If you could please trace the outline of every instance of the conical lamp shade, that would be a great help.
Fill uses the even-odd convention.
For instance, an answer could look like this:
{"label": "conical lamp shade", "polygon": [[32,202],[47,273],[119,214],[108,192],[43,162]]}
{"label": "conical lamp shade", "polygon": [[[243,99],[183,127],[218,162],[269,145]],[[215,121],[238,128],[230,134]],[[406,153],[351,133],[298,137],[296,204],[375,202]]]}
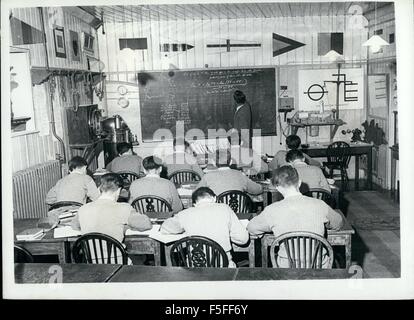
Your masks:
{"label": "conical lamp shade", "polygon": [[338,53],[338,52],[334,50],[331,50],[325,54],[324,57],[330,58],[328,59],[331,61],[335,61],[340,60],[341,57],[342,59],[342,55]]}
{"label": "conical lamp shade", "polygon": [[373,35],[373,36],[361,45],[366,46],[373,46],[377,47],[390,45],[389,44],[389,43],[379,36],[377,35]]}

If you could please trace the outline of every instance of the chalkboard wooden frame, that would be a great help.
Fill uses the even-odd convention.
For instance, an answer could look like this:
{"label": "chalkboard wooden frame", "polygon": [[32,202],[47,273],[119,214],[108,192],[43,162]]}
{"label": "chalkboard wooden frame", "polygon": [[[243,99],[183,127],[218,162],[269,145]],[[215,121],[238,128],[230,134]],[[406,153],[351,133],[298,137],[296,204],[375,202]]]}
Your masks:
{"label": "chalkboard wooden frame", "polygon": [[[261,66],[259,67],[230,67],[208,68],[194,68],[174,70],[144,70],[137,73],[138,85],[140,99],[139,105],[141,116],[141,133],[143,142],[154,142],[152,134],[156,131],[144,127],[150,123],[155,124],[161,117],[162,113],[161,108],[161,101],[166,105],[164,97],[167,96],[159,93],[162,91],[174,91],[174,93],[168,92],[166,93],[182,98],[183,91],[182,87],[189,91],[184,94],[188,97],[193,94],[200,98],[201,92],[205,96],[204,87],[191,84],[191,89],[186,85],[191,79],[199,77],[203,80],[209,81],[222,71],[227,77],[236,77],[240,74],[241,79],[248,77],[252,80],[250,88],[246,83],[244,87],[240,88],[232,84],[232,90],[217,91],[212,93],[217,102],[208,108],[225,108],[226,116],[219,119],[230,122],[230,104],[233,108],[233,103],[232,92],[237,89],[246,90],[247,101],[251,102],[252,99],[265,99],[266,103],[255,103],[252,107],[252,111],[255,122],[253,128],[265,128],[260,136],[270,136],[277,135],[277,95],[278,91],[277,84],[278,69],[277,66]],[[207,131],[206,127],[213,124],[205,120],[201,126],[206,136]],[[196,118],[194,119],[188,116],[187,120],[193,125],[202,120]],[[147,94],[151,89],[160,96],[154,97],[151,94]],[[177,117],[169,122],[171,130],[175,123]],[[157,80],[160,85],[157,87],[151,80]],[[208,127],[212,129],[223,127],[217,124],[213,127]],[[198,108],[197,111],[204,107],[197,105],[191,108]],[[170,85],[176,81],[181,85]],[[222,100],[228,99],[228,103],[224,104]],[[151,113],[159,113],[158,118]],[[232,110],[231,120],[232,125],[233,112]],[[213,123],[218,120],[213,117]],[[171,113],[173,108],[166,111]],[[174,90],[180,91],[177,95]],[[205,112],[210,109],[201,109]],[[170,78],[173,78],[177,76],[172,82]],[[192,104],[198,104],[193,101]],[[191,109],[194,113],[199,114]],[[227,131],[227,127],[223,126]],[[256,86],[258,89],[254,90]],[[154,102],[150,101],[152,98]]]}

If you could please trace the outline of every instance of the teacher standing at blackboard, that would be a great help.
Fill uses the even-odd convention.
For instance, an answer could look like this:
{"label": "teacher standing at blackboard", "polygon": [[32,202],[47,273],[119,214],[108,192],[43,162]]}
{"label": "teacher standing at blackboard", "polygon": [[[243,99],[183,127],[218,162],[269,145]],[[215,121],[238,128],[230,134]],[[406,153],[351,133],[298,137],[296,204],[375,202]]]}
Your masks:
{"label": "teacher standing at blackboard", "polygon": [[235,101],[236,107],[234,117],[233,128],[237,130],[239,137],[241,145],[247,147],[251,147],[252,129],[252,114],[251,107],[249,103],[246,99],[245,95],[241,90],[236,90],[233,95]]}

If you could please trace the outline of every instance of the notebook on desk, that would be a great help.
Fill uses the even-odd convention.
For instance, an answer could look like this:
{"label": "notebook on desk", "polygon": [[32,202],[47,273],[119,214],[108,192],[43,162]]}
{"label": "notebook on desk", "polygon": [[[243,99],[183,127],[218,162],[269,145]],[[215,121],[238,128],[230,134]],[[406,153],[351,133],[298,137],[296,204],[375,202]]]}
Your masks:
{"label": "notebook on desk", "polygon": [[54,238],[61,238],[72,237],[76,237],[82,235],[81,231],[72,229],[73,228],[69,226],[66,226],[62,227],[58,227],[54,229]]}

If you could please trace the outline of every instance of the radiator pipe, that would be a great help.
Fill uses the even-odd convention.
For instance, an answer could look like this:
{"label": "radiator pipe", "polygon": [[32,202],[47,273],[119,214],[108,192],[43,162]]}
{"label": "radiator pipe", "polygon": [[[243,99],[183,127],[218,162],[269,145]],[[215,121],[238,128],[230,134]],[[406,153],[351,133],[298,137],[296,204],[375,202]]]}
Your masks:
{"label": "radiator pipe", "polygon": [[[51,126],[53,136],[58,140],[61,146],[62,152],[62,160],[64,164],[66,161],[66,154],[65,145],[63,139],[57,135],[56,130],[55,119],[54,114],[53,99],[50,88],[50,84],[48,81],[48,94],[50,102],[50,107],[51,115],[50,122],[49,122]],[[42,31],[43,35],[43,44],[45,49],[46,65],[46,69],[49,73],[50,71],[49,59],[46,41],[45,25],[43,13],[43,9],[42,7],[38,7],[40,14]]]}

